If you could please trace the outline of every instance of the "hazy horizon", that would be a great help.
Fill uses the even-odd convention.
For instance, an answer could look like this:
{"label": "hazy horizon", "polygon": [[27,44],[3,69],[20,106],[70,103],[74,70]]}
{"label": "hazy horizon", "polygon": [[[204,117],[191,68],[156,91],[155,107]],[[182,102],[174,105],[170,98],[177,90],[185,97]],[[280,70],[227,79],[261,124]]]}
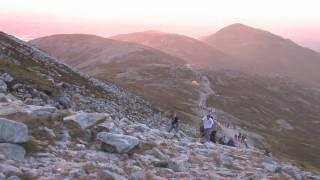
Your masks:
{"label": "hazy horizon", "polygon": [[22,39],[27,40],[54,34],[71,34],[75,33],[92,34],[107,37],[119,34],[143,31],[152,29],[167,32],[181,34],[197,38],[215,33],[217,30],[234,23],[242,23],[257,28],[263,29],[290,39],[302,45],[318,50],[320,49],[320,13],[317,9],[319,2],[314,0],[293,2],[287,0],[279,2],[275,0],[261,2],[250,0],[240,1],[242,2],[228,0],[226,1],[204,0],[199,3],[199,1],[172,1],[168,0],[158,1],[150,1],[144,0],[132,1],[120,0],[116,2],[95,0],[89,1],[78,1],[72,0],[65,2],[61,0],[52,1],[40,0],[21,1],[15,0],[2,2],[0,9],[0,30],[16,36]]}

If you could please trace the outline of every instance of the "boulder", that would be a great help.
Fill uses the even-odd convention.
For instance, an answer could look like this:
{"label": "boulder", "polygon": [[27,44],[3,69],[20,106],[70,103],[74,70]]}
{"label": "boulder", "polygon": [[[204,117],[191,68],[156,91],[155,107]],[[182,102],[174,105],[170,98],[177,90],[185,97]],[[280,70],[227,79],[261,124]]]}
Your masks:
{"label": "boulder", "polygon": [[10,102],[10,101],[5,94],[1,93],[0,94],[0,103],[5,103]]}
{"label": "boulder", "polygon": [[101,113],[92,113],[80,112],[78,114],[66,117],[63,119],[67,127],[78,128],[83,129],[87,129],[92,127],[97,124],[103,122],[108,116],[109,118],[109,114]]}
{"label": "boulder", "polygon": [[4,82],[1,78],[0,81],[0,93],[6,93],[7,91],[7,84],[5,82],[5,80]]}
{"label": "boulder", "polygon": [[0,78],[1,79],[6,82],[9,83],[15,80],[14,79],[11,75],[10,75],[6,73],[5,73],[1,75]]}
{"label": "boulder", "polygon": [[19,101],[13,101],[15,102],[5,103],[0,103],[0,116],[4,117],[25,122],[29,121],[33,122],[34,121],[38,122],[43,121],[51,121],[51,117],[52,115],[57,109],[51,106],[41,106],[27,105]]}
{"label": "boulder", "polygon": [[100,175],[101,179],[114,180],[124,180],[128,179],[126,178],[125,177],[110,171],[106,170],[102,171],[104,172],[99,173],[99,177]]}
{"label": "boulder", "polygon": [[19,143],[23,143],[27,142],[28,138],[28,129],[26,125],[22,123],[17,122],[10,120],[2,118],[0,118],[0,142]]}
{"label": "boulder", "polygon": [[183,172],[187,170],[187,165],[188,157],[186,156],[179,156],[181,157],[172,158],[174,159],[169,160],[168,164],[168,168],[171,169],[176,172]]}
{"label": "boulder", "polygon": [[101,148],[105,151],[109,152],[124,153],[128,153],[140,144],[140,141],[136,137],[124,135],[108,133],[106,132],[102,132],[97,134],[97,140],[99,140],[102,144],[101,143]]}
{"label": "boulder", "polygon": [[6,180],[22,180],[17,176],[11,176]]}
{"label": "boulder", "polygon": [[24,159],[26,152],[24,148],[20,146],[15,144],[5,143],[0,143],[0,154],[2,154],[6,157],[4,158],[10,160],[22,161]]}
{"label": "boulder", "polygon": [[6,180],[6,178],[4,174],[2,173],[0,173],[0,180]]}

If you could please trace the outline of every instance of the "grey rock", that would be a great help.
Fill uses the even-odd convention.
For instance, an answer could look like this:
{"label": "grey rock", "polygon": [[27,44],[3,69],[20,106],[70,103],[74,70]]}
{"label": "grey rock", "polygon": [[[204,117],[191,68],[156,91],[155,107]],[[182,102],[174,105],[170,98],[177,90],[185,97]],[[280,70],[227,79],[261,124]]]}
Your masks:
{"label": "grey rock", "polygon": [[0,163],[0,172],[2,172],[5,176],[12,175],[18,175],[22,173],[22,171],[18,168],[12,165],[5,163]]}
{"label": "grey rock", "polygon": [[0,180],[6,180],[6,178],[4,174],[2,173],[0,173]]}
{"label": "grey rock", "polygon": [[274,172],[278,166],[276,166],[276,165],[271,163],[263,162],[262,165],[264,168],[265,169],[270,172]]}
{"label": "grey rock", "polygon": [[34,98],[26,98],[28,99],[24,100],[24,103],[30,105],[42,106],[45,105],[45,102],[42,101],[42,99],[36,98],[32,99]]}
{"label": "grey rock", "polygon": [[1,103],[5,103],[10,102],[10,99],[6,97],[8,96],[4,95],[6,94],[0,93],[0,101]]}
{"label": "grey rock", "polygon": [[11,177],[7,178],[7,180],[22,180],[17,176],[9,176]]}
{"label": "grey rock", "polygon": [[174,158],[170,160],[169,160],[168,164],[168,168],[169,168],[176,172],[183,172],[187,170],[187,163],[188,157],[186,156],[179,156],[181,157]]}
{"label": "grey rock", "polygon": [[78,114],[66,117],[63,119],[66,125],[73,128],[78,128],[85,129],[90,128],[99,123],[103,122],[109,115],[104,113],[92,113],[80,112]]}
{"label": "grey rock", "polygon": [[0,118],[0,142],[18,143],[22,143],[27,142],[28,138],[28,129],[26,125],[22,123],[17,122],[10,120],[2,118]]}
{"label": "grey rock", "polygon": [[0,93],[6,93],[7,91],[7,84],[5,83],[6,82],[0,79]]}
{"label": "grey rock", "polygon": [[14,78],[9,74],[5,73],[1,75],[0,78],[1,79],[8,83],[12,82],[13,80],[14,82]]}
{"label": "grey rock", "polygon": [[22,161],[24,159],[26,152],[24,148],[20,146],[15,144],[5,143],[0,143],[0,154],[2,154],[4,155],[6,159],[11,160]]}
{"label": "grey rock", "polygon": [[107,171],[109,170],[104,170],[101,174],[100,172],[100,176],[102,179],[115,180],[127,180],[127,178],[124,178],[126,177],[120,175],[113,172]]}
{"label": "grey rock", "polygon": [[140,141],[136,137],[124,135],[108,133],[106,132],[102,132],[97,134],[97,140],[101,141],[102,144],[101,147],[104,151],[110,152],[123,153],[128,153],[140,144]]}

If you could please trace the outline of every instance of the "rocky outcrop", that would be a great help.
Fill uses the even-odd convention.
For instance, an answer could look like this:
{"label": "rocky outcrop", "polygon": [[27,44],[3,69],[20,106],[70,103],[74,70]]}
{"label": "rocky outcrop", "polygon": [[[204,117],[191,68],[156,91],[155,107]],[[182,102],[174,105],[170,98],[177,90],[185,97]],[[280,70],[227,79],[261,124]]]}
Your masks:
{"label": "rocky outcrop", "polygon": [[6,157],[4,158],[10,160],[22,161],[24,159],[26,152],[24,148],[20,146],[15,144],[5,143],[0,143],[0,154],[2,154]]}
{"label": "rocky outcrop", "polygon": [[134,148],[140,144],[140,141],[135,137],[124,135],[115,134],[103,132],[102,132],[98,134],[97,135],[97,140],[101,141],[101,148],[105,151],[110,152],[123,153],[127,153],[134,149]]}
{"label": "rocky outcrop", "polygon": [[28,129],[26,125],[22,123],[17,122],[10,120],[2,118],[0,118],[0,142],[17,143],[23,143],[27,142],[28,138]]}
{"label": "rocky outcrop", "polygon": [[99,123],[102,123],[106,118],[110,117],[110,115],[105,113],[91,113],[81,112],[74,115],[66,117],[63,119],[66,126],[78,128],[85,129],[90,128]]}

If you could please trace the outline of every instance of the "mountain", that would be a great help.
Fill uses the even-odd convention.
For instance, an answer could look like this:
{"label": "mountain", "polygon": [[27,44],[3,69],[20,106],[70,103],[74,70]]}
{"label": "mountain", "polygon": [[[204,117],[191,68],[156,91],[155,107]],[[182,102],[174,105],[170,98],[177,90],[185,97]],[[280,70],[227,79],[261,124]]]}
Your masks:
{"label": "mountain", "polygon": [[320,84],[320,74],[318,70],[320,66],[320,54],[310,49],[302,47],[292,41],[273,34],[269,32],[240,24],[233,24],[222,29],[212,35],[202,38],[202,40],[211,46],[227,54],[229,54],[241,60],[244,67],[242,71],[258,73],[264,75],[283,76],[287,76],[295,80],[296,80],[317,86]]}
{"label": "mountain", "polygon": [[[250,148],[246,148],[237,141],[234,147],[208,142],[204,143],[195,134],[195,128],[180,122],[180,130],[175,134],[167,132],[167,126],[169,120],[152,106],[141,98],[108,82],[103,82],[83,74],[60,62],[56,59],[31,45],[4,33],[0,33],[0,163],[0,179],[130,179],[192,179],[196,178],[209,179],[269,179],[320,179],[316,174],[307,171],[291,162],[272,157],[266,156],[262,150],[256,148],[248,141]],[[220,134],[224,131],[234,132],[234,129],[219,124]]]}
{"label": "mountain", "polygon": [[[53,39],[42,38],[32,41],[32,43],[67,62],[71,62],[72,57],[81,57],[76,61],[85,62],[89,58],[94,65],[90,68],[82,67],[80,69],[102,80],[111,81],[129,89],[165,110],[176,110],[181,117],[183,122],[187,122],[198,128],[200,117],[208,112],[205,107],[213,108],[220,121],[233,123],[243,133],[248,134],[252,142],[260,148],[270,147],[277,157],[293,159],[307,167],[318,167],[316,160],[319,156],[318,141],[314,137],[318,129],[318,110],[320,96],[317,91],[309,90],[285,78],[275,77],[255,76],[233,70],[225,71],[202,70],[175,63],[166,66],[168,62],[155,66],[152,59],[162,59],[148,57],[148,61],[133,60],[130,56],[125,56],[114,62],[109,56],[113,57],[112,53],[105,56],[106,59],[111,59],[105,64],[94,61],[95,55],[112,47],[96,45],[92,45],[90,38],[86,41],[87,36],[83,36],[85,40],[68,42],[73,35],[64,35],[64,38]],[[114,42],[99,37],[102,42]],[[78,48],[90,43],[90,48]],[[192,80],[197,80],[199,85],[192,85]],[[141,46],[136,44],[121,42],[128,45]],[[294,141],[299,138],[298,142]]]}
{"label": "mountain", "polygon": [[[131,93],[108,82],[103,83],[96,79],[90,77],[74,69],[42,51],[22,41],[0,31],[0,73],[8,73],[14,77],[15,81],[9,83],[7,88],[13,91],[14,95],[18,96],[20,100],[41,105],[45,102],[58,107],[72,107],[77,110],[82,109],[89,111],[107,111],[121,117],[129,116],[135,119],[140,119],[146,116],[150,116],[155,109],[151,108],[149,103]],[[77,102],[77,105],[70,103],[70,101]],[[33,94],[37,95],[33,99]],[[143,109],[137,112],[139,108]]]}
{"label": "mountain", "polygon": [[192,87],[191,80],[199,80],[199,75],[185,65],[185,61],[167,54],[158,50],[148,47],[133,43],[124,42],[90,35],[54,35],[47,37],[40,38],[31,41],[32,44],[60,59],[66,63],[92,76],[115,83],[132,91],[144,97],[152,103],[165,110],[176,109],[180,112],[184,118],[191,119],[190,116],[194,116],[193,108],[196,100],[197,102],[201,91],[197,88]]}
{"label": "mountain", "polygon": [[140,44],[154,48],[169,54],[173,56],[178,57],[185,60],[190,64],[202,67],[208,67],[218,69],[227,67],[236,62],[232,57],[227,55],[216,49],[215,49],[200,41],[186,36],[175,34],[167,33],[156,31],[151,30],[151,31],[140,32],[128,34],[122,34],[111,37],[111,39],[119,40],[128,42],[132,42]]}

